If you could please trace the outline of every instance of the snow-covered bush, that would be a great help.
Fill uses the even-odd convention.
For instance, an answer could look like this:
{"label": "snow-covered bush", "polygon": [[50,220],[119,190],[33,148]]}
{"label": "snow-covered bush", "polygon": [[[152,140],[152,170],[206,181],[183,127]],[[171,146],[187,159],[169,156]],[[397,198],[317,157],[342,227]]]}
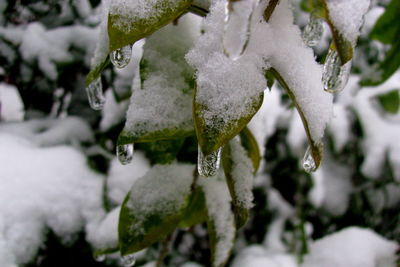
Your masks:
{"label": "snow-covered bush", "polygon": [[[400,52],[400,6],[398,0],[113,0],[22,1],[0,3],[0,266],[134,266],[265,266],[395,266],[400,237],[400,145],[397,141],[400,135]],[[71,260],[60,260],[60,255],[73,255]]]}

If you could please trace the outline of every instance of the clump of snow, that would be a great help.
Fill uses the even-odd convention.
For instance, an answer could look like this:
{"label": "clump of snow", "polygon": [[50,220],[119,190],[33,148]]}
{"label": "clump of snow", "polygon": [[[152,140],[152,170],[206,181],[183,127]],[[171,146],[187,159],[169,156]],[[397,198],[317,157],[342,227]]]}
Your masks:
{"label": "clump of snow", "polygon": [[0,171],[0,266],[15,266],[27,263],[33,259],[46,236],[46,230],[50,229],[67,243],[68,238],[80,231],[87,224],[91,223],[103,215],[101,201],[102,177],[91,171],[86,164],[86,157],[79,152],[69,147],[61,146],[46,148],[41,148],[25,139],[7,134],[0,133],[0,160],[2,164]]}
{"label": "clump of snow", "polygon": [[132,162],[130,164],[124,165],[121,164],[118,159],[114,158],[111,162],[110,170],[109,171],[107,180],[108,196],[111,201],[116,204],[121,204],[129,190],[136,180],[146,174],[150,168],[150,164],[142,152],[136,151],[133,158]]}
{"label": "clump of snow", "polygon": [[134,90],[131,97],[131,102],[127,114],[127,119],[124,130],[128,135],[132,133],[139,135],[151,132],[167,129],[179,129],[185,131],[193,131],[192,110],[192,89],[189,82],[192,78],[193,72],[184,60],[184,55],[192,45],[197,36],[200,34],[200,19],[194,15],[189,14],[179,19],[178,25],[169,25],[160,30],[148,38],[143,48],[143,53],[142,86],[141,90]]}
{"label": "clump of snow", "polygon": [[264,247],[256,245],[251,246],[247,247],[240,252],[235,258],[232,264],[232,267],[243,267],[241,266],[250,267],[298,267],[294,256],[284,253],[277,253],[264,248]]}
{"label": "clump of snow", "polygon": [[96,67],[106,60],[107,57],[109,52],[109,48],[108,25],[108,15],[110,3],[112,1],[108,0],[102,0],[101,5],[102,12],[101,13],[100,18],[101,16],[101,21],[99,27],[99,31],[97,39],[96,46],[93,57],[92,56],[91,63],[91,67],[92,69]]}
{"label": "clump of snow", "polygon": [[138,220],[135,225],[131,225],[133,229],[139,233],[145,230],[139,227],[144,224],[140,221],[145,219],[154,214],[161,216],[167,216],[175,214],[186,204],[187,197],[190,191],[191,185],[193,181],[193,177],[194,165],[175,163],[170,165],[155,165],[142,177],[135,182],[132,187],[130,193],[130,197],[127,202],[126,205],[129,209],[135,212],[135,215]]}
{"label": "clump of snow", "polygon": [[5,123],[0,125],[0,132],[5,132],[30,139],[35,143],[41,146],[51,146],[61,144],[77,144],[80,142],[89,142],[93,141],[94,137],[91,129],[87,122],[78,117],[68,117],[63,119],[36,119],[23,122],[15,122]]}
{"label": "clump of snow", "polygon": [[329,0],[326,1],[328,9],[329,17],[340,34],[343,34],[344,37],[351,42],[354,46],[360,33],[360,29],[364,21],[364,14],[368,11],[370,4],[371,0]]}
{"label": "clump of snow", "polygon": [[209,218],[214,225],[217,238],[213,266],[219,266],[226,261],[234,244],[235,232],[234,216],[231,210],[231,199],[225,180],[224,182],[223,173],[220,172],[217,176],[207,179],[200,179],[199,183],[202,187],[204,191],[206,200],[206,205]]}
{"label": "clump of snow", "polygon": [[25,114],[24,109],[24,105],[21,98],[20,94],[15,86],[4,83],[0,83],[0,121],[19,121],[23,120]]}
{"label": "clump of snow", "polygon": [[346,109],[345,105],[339,103],[335,103],[333,111],[333,117],[328,126],[328,132],[332,135],[334,143],[335,151],[341,152],[346,143],[350,140],[350,131],[351,123],[348,112]]}
{"label": "clump of snow", "polygon": [[235,139],[230,142],[231,146],[231,155],[233,163],[232,170],[232,176],[233,180],[234,190],[236,194],[236,198],[237,204],[246,209],[249,209],[253,207],[253,195],[252,191],[253,185],[253,166],[252,162],[248,156],[247,151],[243,147],[238,140]]}
{"label": "clump of snow", "polygon": [[327,236],[311,244],[310,249],[310,253],[305,257],[305,261],[302,267],[346,267],[350,266],[355,267],[364,267],[391,266],[395,267],[395,253],[399,246],[396,242],[390,241],[382,237],[370,230],[357,227],[350,227]]}
{"label": "clump of snow", "polygon": [[170,0],[139,0],[135,1],[129,0],[116,0],[111,2],[109,10],[109,14],[115,17],[114,25],[120,30],[124,32],[129,33],[132,29],[132,20],[143,21],[147,25],[151,25],[156,22],[162,18],[164,12],[161,11],[167,10],[172,13],[177,10],[179,6],[184,1]]}
{"label": "clump of snow", "polygon": [[105,103],[103,108],[101,112],[102,112],[102,118],[100,124],[100,128],[102,131],[106,131],[116,125],[120,122],[125,119],[125,114],[128,107],[129,102],[125,101],[118,103],[115,97],[114,93],[112,89],[108,89],[105,93]]}

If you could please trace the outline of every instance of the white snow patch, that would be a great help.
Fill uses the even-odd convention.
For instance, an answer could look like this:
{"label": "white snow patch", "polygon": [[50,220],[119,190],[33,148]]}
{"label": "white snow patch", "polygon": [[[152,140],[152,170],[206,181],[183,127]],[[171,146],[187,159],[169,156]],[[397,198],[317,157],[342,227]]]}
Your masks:
{"label": "white snow patch", "polygon": [[24,105],[21,98],[20,94],[15,86],[4,83],[0,83],[0,121],[22,121],[25,114],[24,109]]}

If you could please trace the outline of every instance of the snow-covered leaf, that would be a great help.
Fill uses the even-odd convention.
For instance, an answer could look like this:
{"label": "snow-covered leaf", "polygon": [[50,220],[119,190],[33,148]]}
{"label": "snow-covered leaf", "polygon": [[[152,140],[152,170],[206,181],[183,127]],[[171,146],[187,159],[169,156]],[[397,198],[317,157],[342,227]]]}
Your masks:
{"label": "snow-covered leaf", "polygon": [[134,43],[139,40],[147,36],[176,19],[190,6],[192,0],[142,0],[138,1],[120,0],[115,0],[110,5],[108,20],[109,50],[112,51]]}
{"label": "snow-covered leaf", "polygon": [[127,114],[127,120],[118,142],[124,144],[135,142],[146,142],[184,137],[194,134],[193,122],[191,114],[192,112],[193,77],[194,73],[185,61],[184,56],[193,44],[195,39],[200,33],[200,18],[191,14],[189,14],[179,19],[178,25],[169,25],[154,34],[148,38],[144,47],[143,57],[140,68],[142,79],[142,89],[135,88],[132,93],[130,105]]}
{"label": "snow-covered leaf", "polygon": [[208,218],[207,223],[210,243],[211,255],[211,266],[216,267],[220,267],[224,266],[228,259],[233,248],[236,231],[234,219],[234,216],[231,210],[231,200],[227,186],[224,180],[222,171],[213,179],[201,179],[199,182],[205,195]]}
{"label": "snow-covered leaf", "polygon": [[205,195],[203,191],[200,187],[196,187],[196,188],[191,195],[188,206],[179,225],[181,228],[185,228],[190,227],[196,224],[202,223],[206,221],[207,221],[207,213],[205,199]]}
{"label": "snow-covered leaf", "polygon": [[253,184],[253,165],[251,160],[248,156],[246,151],[239,141],[234,139],[224,146],[222,157],[222,162],[228,187],[231,195],[236,226],[238,228],[244,226],[247,221],[251,207],[253,206],[253,196],[252,192]]}
{"label": "snow-covered leaf", "polygon": [[136,181],[123,203],[121,209],[119,223],[119,242],[121,254],[125,255],[133,253],[149,246],[154,243],[163,239],[175,229],[178,225],[186,211],[190,201],[191,191],[191,185],[193,181],[193,175],[194,165],[173,164],[171,165],[156,165],[145,175]]}
{"label": "snow-covered leaf", "polygon": [[243,147],[247,152],[248,156],[251,160],[253,164],[253,173],[255,174],[258,170],[260,165],[261,159],[260,151],[258,142],[249,128],[245,127],[240,133],[239,135],[240,135],[241,144]]}

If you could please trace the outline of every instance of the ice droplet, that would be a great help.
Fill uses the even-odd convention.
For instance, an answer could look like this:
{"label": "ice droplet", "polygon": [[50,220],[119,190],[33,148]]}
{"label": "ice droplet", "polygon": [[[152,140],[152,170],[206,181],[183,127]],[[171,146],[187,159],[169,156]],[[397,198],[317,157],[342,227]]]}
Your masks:
{"label": "ice droplet", "polygon": [[245,51],[249,42],[250,37],[251,23],[253,13],[255,8],[259,2],[259,0],[250,0],[244,1],[230,0],[226,0],[225,9],[224,29],[223,42],[224,52],[229,58],[233,60],[237,60]]}
{"label": "ice droplet", "polygon": [[103,94],[103,92],[101,79],[100,77],[93,81],[92,81],[86,89],[87,94],[89,102],[90,105],[92,109],[97,110],[101,110],[103,107],[105,102],[105,98]]}
{"label": "ice droplet", "polygon": [[121,257],[121,262],[124,267],[130,267],[135,265],[136,259],[135,255],[133,254],[129,254],[131,255],[126,255]]}
{"label": "ice droplet", "polygon": [[206,156],[204,156],[199,146],[198,151],[198,173],[203,176],[207,177],[214,176],[219,168],[220,162],[221,152],[221,148],[214,152]]}
{"label": "ice droplet", "polygon": [[323,20],[312,13],[310,15],[310,19],[308,23],[304,29],[302,37],[305,44],[310,47],[316,46],[321,39],[324,31],[323,22]]}
{"label": "ice droplet", "polygon": [[123,68],[129,64],[131,58],[132,52],[132,45],[128,45],[111,52],[110,59],[113,65],[118,68]]}
{"label": "ice droplet", "polygon": [[104,254],[94,254],[94,256],[93,256],[95,260],[95,261],[99,262],[103,262],[106,258],[106,255]]}
{"label": "ice droplet", "polygon": [[134,152],[134,145],[133,143],[131,144],[117,145],[117,156],[121,164],[125,165],[130,163],[132,160]]}
{"label": "ice droplet", "polygon": [[341,60],[336,50],[330,49],[327,56],[323,69],[322,80],[324,86],[324,90],[330,93],[335,93],[340,92],[344,88],[348,81],[351,67],[351,61],[350,61],[343,65],[341,65]]}
{"label": "ice droplet", "polygon": [[302,163],[304,170],[308,173],[309,173],[313,172],[317,170],[316,164],[311,152],[311,148],[309,147],[308,147],[305,154],[303,158],[303,163]]}

